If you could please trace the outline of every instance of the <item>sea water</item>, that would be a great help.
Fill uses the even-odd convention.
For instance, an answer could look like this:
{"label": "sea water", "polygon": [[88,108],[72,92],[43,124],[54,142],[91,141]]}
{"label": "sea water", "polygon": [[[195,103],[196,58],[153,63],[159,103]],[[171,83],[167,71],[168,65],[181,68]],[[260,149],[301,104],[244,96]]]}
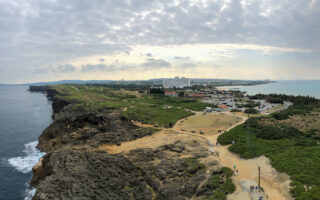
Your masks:
{"label": "sea water", "polygon": [[232,89],[238,89],[242,91],[246,91],[249,95],[260,94],[258,93],[265,94],[275,93],[278,94],[296,95],[311,96],[320,99],[320,80],[292,80],[288,81],[277,81],[273,83],[251,86],[223,86],[219,88]]}
{"label": "sea water", "polygon": [[22,86],[0,86],[0,200],[16,200],[23,199],[27,200],[31,199],[35,191],[29,184],[32,176],[32,168],[44,154],[37,149],[37,139],[42,132],[51,122],[52,109],[51,104],[43,94],[39,93],[31,93],[27,91],[28,87]]}

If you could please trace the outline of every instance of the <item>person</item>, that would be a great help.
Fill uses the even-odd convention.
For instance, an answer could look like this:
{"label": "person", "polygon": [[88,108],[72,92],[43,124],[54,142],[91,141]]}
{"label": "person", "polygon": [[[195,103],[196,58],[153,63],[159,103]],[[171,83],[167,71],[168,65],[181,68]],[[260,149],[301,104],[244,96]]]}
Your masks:
{"label": "person", "polygon": [[232,144],[235,144],[234,140],[232,140]]}
{"label": "person", "polygon": [[238,168],[236,171],[237,175],[239,171],[238,172]]}
{"label": "person", "polygon": [[234,163],[234,171],[236,169],[236,165]]}

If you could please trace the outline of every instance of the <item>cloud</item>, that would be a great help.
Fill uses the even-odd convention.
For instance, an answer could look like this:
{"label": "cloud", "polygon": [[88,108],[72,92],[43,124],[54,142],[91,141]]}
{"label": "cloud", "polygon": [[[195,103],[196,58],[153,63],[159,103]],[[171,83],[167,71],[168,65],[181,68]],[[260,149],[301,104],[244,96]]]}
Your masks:
{"label": "cloud", "polygon": [[174,56],[174,59],[179,60],[188,60],[189,58],[189,56],[184,57],[180,56]]}
{"label": "cloud", "polygon": [[50,72],[50,68],[48,67],[44,67],[40,68],[37,68],[31,71],[35,72],[33,73],[41,74],[45,74]]}
{"label": "cloud", "polygon": [[148,57],[152,57],[154,56],[150,53],[146,53],[146,56]]}
{"label": "cloud", "polygon": [[81,70],[81,72],[103,72],[107,71],[108,68],[107,65],[103,64],[85,64],[87,65],[82,65]]}
{"label": "cloud", "polygon": [[156,59],[150,58],[152,59],[147,59],[147,60],[143,65],[144,67],[151,68],[149,67],[154,68],[170,68],[171,66],[172,65],[168,62],[162,59]]}
{"label": "cloud", "polygon": [[181,67],[186,68],[192,68],[198,66],[194,63],[184,63],[180,65]]}
{"label": "cloud", "polygon": [[76,71],[76,67],[70,64],[65,64],[63,65],[59,65],[51,69],[52,72],[57,73],[68,73]]}
{"label": "cloud", "polygon": [[100,62],[104,62],[106,60],[104,58],[100,58],[99,60]]}
{"label": "cloud", "polygon": [[[265,52],[286,50],[290,52],[301,52],[306,53],[315,52],[320,53],[320,1],[310,0],[283,1],[273,0],[217,0],[213,1],[199,0],[161,0],[117,1],[83,0],[79,3],[71,0],[53,0],[47,1],[25,0],[0,1],[0,26],[1,30],[0,39],[0,72],[6,71],[6,75],[0,73],[0,80],[7,81],[12,81],[14,76],[27,68],[31,71],[40,66],[57,65],[57,63],[66,63],[84,57],[106,55],[113,55],[120,51],[128,56],[132,54],[131,50],[135,47],[140,45],[163,46],[168,45],[179,46],[184,45],[211,44],[251,45],[269,47]],[[153,63],[147,61],[146,66],[150,65],[161,66],[165,61],[168,66],[168,57],[162,57],[157,52],[147,51],[160,57],[158,63]],[[176,56],[175,60],[181,60],[187,54],[170,54]],[[320,63],[319,54],[318,59],[314,62]],[[55,69],[56,73],[64,70]],[[192,51],[196,54],[200,54],[201,52]],[[32,80],[32,73],[28,78]],[[301,59],[307,60],[307,56]]]}

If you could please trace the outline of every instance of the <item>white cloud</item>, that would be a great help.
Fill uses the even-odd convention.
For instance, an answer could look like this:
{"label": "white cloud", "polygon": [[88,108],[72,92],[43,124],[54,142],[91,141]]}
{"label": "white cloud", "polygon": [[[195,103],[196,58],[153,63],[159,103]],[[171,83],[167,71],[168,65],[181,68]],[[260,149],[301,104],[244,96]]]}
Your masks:
{"label": "white cloud", "polygon": [[[176,67],[172,57],[190,57],[191,62],[200,60],[204,62],[220,59],[231,59],[239,55],[239,51],[254,51],[254,53],[269,55],[271,60],[273,54],[292,53],[312,54],[320,51],[320,1],[314,0],[281,1],[273,0],[216,0],[212,1],[204,0],[148,0],[116,1],[84,0],[80,3],[72,0],[47,0],[43,1],[31,0],[0,0],[0,70],[7,73],[0,74],[0,80],[7,81],[14,81],[14,76],[32,80],[32,73],[27,76],[17,75],[27,68],[32,71],[50,65],[56,66],[60,64],[78,62],[76,66],[80,66],[87,63],[99,64],[85,58],[103,55],[108,66],[115,62],[111,58],[119,52],[129,52],[134,55],[121,56],[123,61],[126,65],[135,66],[139,64],[143,64],[144,60],[135,54],[137,48],[150,47],[150,50],[144,49],[143,54],[151,53],[154,59],[163,60],[171,64],[172,68]],[[15,81],[24,81],[19,78]]]}

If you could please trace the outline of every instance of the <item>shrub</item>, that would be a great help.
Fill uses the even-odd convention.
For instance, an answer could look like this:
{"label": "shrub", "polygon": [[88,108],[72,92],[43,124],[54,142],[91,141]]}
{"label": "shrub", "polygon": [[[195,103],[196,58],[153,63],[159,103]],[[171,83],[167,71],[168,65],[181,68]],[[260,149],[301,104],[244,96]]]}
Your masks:
{"label": "shrub", "polygon": [[185,163],[188,167],[188,173],[191,174],[195,174],[198,170],[206,168],[205,167],[205,165],[204,164],[199,162],[196,158],[185,158],[184,161]]}
{"label": "shrub", "polygon": [[256,109],[252,108],[247,108],[244,112],[244,113],[253,114],[257,114],[258,112]]}

